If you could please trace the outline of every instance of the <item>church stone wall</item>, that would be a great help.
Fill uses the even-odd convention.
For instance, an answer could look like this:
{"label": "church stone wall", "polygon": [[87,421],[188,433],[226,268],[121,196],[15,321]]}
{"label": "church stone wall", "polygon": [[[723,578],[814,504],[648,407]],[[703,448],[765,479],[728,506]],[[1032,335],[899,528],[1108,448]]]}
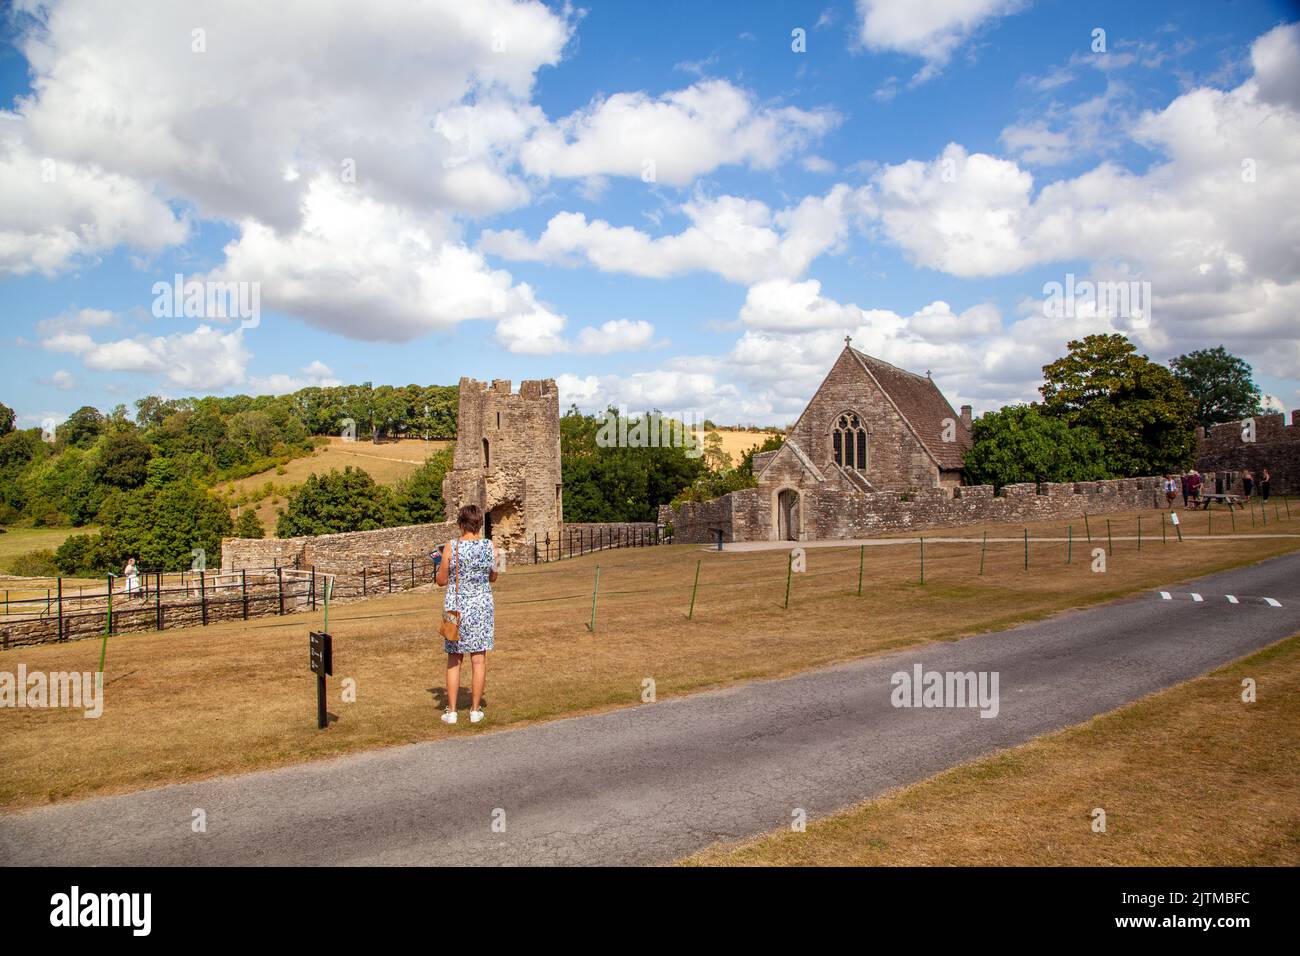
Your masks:
{"label": "church stone wall", "polygon": [[[955,489],[935,488],[909,493],[888,492],[847,494],[831,487],[807,490],[800,495],[800,540],[861,538],[893,532],[934,530],[985,522],[1017,522],[1060,519],[1158,508],[1162,506],[1161,478],[1139,478],[1092,482],[1007,485],[996,495],[992,486],[966,486]],[[660,507],[659,525],[671,522],[677,543],[714,543],[717,529],[722,529],[724,541],[771,540],[775,538],[771,496],[758,489],[745,489],[709,502]]]}

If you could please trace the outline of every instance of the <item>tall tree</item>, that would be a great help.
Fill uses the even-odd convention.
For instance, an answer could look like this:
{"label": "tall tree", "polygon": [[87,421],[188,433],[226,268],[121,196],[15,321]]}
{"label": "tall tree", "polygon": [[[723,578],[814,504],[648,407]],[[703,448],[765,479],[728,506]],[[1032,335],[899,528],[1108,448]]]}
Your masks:
{"label": "tall tree", "polygon": [[1095,432],[1087,426],[1071,426],[1061,419],[1045,415],[1039,405],[1013,405],[984,415],[973,422],[973,443],[965,457],[965,475],[974,484],[989,484],[999,487],[1012,483],[1089,481],[1112,478],[1105,465],[1105,449]]}
{"label": "tall tree", "polygon": [[1069,342],[1067,355],[1044,367],[1043,410],[1071,426],[1082,425],[1094,429],[1104,448],[1106,470],[1119,477],[1162,475],[1190,466],[1195,453],[1195,403],[1181,382],[1166,368],[1137,353],[1136,347],[1122,334],[1103,334]]}
{"label": "tall tree", "polygon": [[1208,429],[1216,424],[1244,419],[1260,413],[1260,390],[1253,380],[1252,367],[1242,359],[1230,353],[1222,345],[1214,348],[1194,351],[1171,359],[1170,368],[1196,403],[1195,417],[1197,424]]}
{"label": "tall tree", "polygon": [[16,414],[14,410],[0,402],[0,436],[6,435],[14,431],[15,427]]}

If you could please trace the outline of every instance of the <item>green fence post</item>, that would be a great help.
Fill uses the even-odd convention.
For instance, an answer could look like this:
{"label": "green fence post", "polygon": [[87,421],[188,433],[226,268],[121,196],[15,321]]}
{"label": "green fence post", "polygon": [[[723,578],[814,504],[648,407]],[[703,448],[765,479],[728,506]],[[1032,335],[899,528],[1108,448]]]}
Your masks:
{"label": "green fence post", "polygon": [[1164,512],[1161,512],[1161,527],[1162,543],[1167,545],[1167,541],[1166,518]]}
{"label": "green fence post", "polygon": [[1071,563],[1072,559],[1072,525],[1067,526],[1067,565]]}
{"label": "green fence post", "polygon": [[857,591],[857,596],[861,597],[864,565],[865,545],[860,545],[860,554],[859,573]]}
{"label": "green fence post", "polygon": [[923,586],[925,582],[924,545],[924,538],[920,536],[920,584]]}
{"label": "green fence post", "polygon": [[591,619],[588,628],[593,634],[595,630],[598,586],[599,584],[600,566],[596,564],[595,571],[592,600]]}
{"label": "green fence post", "polygon": [[693,609],[695,604],[702,560],[697,560],[697,567],[695,573],[689,612],[688,613],[688,619],[692,619],[693,615]]}
{"label": "green fence post", "polygon": [[1024,569],[1028,571],[1029,565],[1029,555],[1028,532],[1027,527],[1024,530]]}
{"label": "green fence post", "polygon": [[980,564],[979,575],[982,576],[984,569],[986,548],[987,544],[987,530],[984,530],[980,556]]}
{"label": "green fence post", "polygon": [[793,560],[793,551],[788,555],[787,576],[787,583],[783,608],[788,610],[791,584]]}
{"label": "green fence post", "polygon": [[1088,516],[1085,510],[1083,515],[1085,522],[1085,529],[1087,540],[1091,544],[1090,524],[1089,526]]}
{"label": "green fence post", "polygon": [[1137,518],[1137,550],[1140,551],[1142,546],[1142,518],[1140,514]]}
{"label": "green fence post", "polygon": [[107,609],[106,618],[105,635],[110,634],[112,627],[112,576],[111,574],[106,578],[107,584]]}
{"label": "green fence post", "polygon": [[1113,555],[1113,540],[1112,535],[1111,522],[1108,517],[1106,521],[1107,528],[1108,550],[1108,555]]}

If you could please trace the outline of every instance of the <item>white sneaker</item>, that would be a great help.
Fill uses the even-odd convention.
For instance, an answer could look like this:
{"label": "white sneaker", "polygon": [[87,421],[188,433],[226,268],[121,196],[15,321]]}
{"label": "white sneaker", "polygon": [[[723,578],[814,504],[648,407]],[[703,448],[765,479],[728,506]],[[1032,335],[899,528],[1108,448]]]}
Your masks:
{"label": "white sneaker", "polygon": [[458,716],[456,711],[448,709],[443,712],[441,716],[442,723],[450,724],[456,724],[458,720]]}
{"label": "white sneaker", "polygon": [[481,710],[471,710],[470,715],[471,723],[477,723],[483,720],[485,716],[484,712]]}

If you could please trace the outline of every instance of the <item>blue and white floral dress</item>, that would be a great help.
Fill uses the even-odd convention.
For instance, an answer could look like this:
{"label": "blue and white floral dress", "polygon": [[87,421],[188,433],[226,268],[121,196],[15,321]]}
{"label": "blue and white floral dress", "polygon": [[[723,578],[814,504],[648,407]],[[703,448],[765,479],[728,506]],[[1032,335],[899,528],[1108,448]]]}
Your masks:
{"label": "blue and white floral dress", "polygon": [[[486,539],[454,540],[452,558],[444,602],[444,609],[461,611],[458,642],[443,640],[446,653],[474,653],[492,650],[494,645],[494,607],[489,575],[493,567],[493,548],[490,540]],[[459,565],[459,579],[457,582],[457,565]]]}

